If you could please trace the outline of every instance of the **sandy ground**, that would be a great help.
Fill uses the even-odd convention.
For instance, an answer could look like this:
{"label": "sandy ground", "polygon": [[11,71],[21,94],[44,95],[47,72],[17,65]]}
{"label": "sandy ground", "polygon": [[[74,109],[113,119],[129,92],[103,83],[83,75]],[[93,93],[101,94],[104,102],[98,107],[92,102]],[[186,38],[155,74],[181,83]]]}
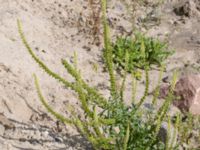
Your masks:
{"label": "sandy ground", "polygon": [[[58,111],[67,114],[66,104],[79,105],[76,94],[60,85],[50,77],[44,73],[32,59],[25,48],[20,39],[17,28],[17,18],[22,21],[24,32],[34,52],[54,71],[71,81],[73,80],[66,72],[60,62],[61,57],[71,61],[75,50],[78,55],[78,65],[85,80],[92,85],[99,88],[101,92],[108,96],[108,74],[103,71],[102,54],[102,27],[99,23],[99,1],[95,0],[95,4],[89,6],[89,1],[83,0],[4,0],[0,0],[0,149],[5,150],[42,150],[87,149],[90,147],[84,139],[80,137],[72,127],[66,127],[61,123],[49,116],[44,108],[41,104],[36,93],[33,78],[33,72],[38,76],[42,90],[48,101]],[[199,64],[200,60],[200,2],[197,0],[191,0],[191,5],[185,13],[178,13],[174,10],[179,7],[182,2],[177,0],[169,0],[155,8],[152,2],[147,3],[143,6],[135,5],[130,1],[110,0],[108,10],[109,22],[112,29],[111,34],[114,40],[117,35],[131,35],[135,29],[140,30],[150,36],[156,37],[169,42],[171,48],[175,49],[176,53],[167,61],[167,71],[164,75],[170,78],[174,69],[178,68],[182,74],[189,73],[197,73],[200,68]],[[151,83],[155,83],[159,72],[154,69],[151,73]],[[128,81],[126,98],[130,99],[130,83]],[[142,86],[138,91],[138,98],[143,93]],[[94,66],[99,66],[96,72]],[[96,21],[93,20],[96,16]]]}

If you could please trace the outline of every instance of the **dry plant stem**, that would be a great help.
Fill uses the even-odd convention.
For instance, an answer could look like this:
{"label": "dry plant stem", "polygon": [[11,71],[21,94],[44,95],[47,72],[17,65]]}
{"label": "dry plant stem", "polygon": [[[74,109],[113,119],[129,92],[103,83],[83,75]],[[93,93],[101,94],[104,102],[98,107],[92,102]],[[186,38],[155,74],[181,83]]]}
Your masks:
{"label": "dry plant stem", "polygon": [[99,6],[101,2],[101,0],[89,0],[89,5],[91,9],[92,13],[91,12],[92,24],[92,29],[93,33],[92,33],[94,37],[94,41],[92,42],[97,42],[97,44],[100,40],[99,36],[100,32],[100,25],[101,21],[100,23],[101,20],[100,15],[101,11],[101,7],[99,7]]}

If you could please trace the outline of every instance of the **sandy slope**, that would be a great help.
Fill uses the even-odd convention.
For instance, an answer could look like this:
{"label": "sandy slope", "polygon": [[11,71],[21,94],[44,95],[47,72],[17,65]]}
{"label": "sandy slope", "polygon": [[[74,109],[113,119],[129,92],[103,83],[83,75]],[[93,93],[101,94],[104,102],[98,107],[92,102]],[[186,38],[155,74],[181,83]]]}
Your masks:
{"label": "sandy slope", "polygon": [[[0,117],[0,149],[4,150],[25,149],[87,149],[82,138],[77,135],[73,128],[66,127],[49,118],[41,104],[37,96],[32,75],[34,73],[38,76],[43,92],[50,103],[60,112],[66,113],[66,106],[63,104],[69,104],[78,105],[76,94],[69,90],[67,90],[45,74],[32,59],[21,42],[17,28],[17,18],[22,21],[24,32],[30,44],[34,51],[51,69],[72,81],[71,77],[67,74],[60,62],[61,57],[72,61],[73,52],[76,51],[78,55],[79,67],[85,80],[94,86],[98,86],[102,91],[108,95],[108,75],[103,72],[101,55],[102,51],[102,33],[101,26],[94,28],[91,24],[92,20],[92,11],[87,1],[82,0],[0,0],[0,112],[2,117]],[[150,6],[141,7],[135,6],[137,18],[134,18],[131,9],[127,12],[126,1],[122,2],[113,0],[109,4],[109,18],[112,29],[112,35],[121,34],[130,34],[133,26],[137,23],[136,27],[140,28],[149,35],[168,40],[171,47],[177,49],[176,53],[169,61],[168,72],[164,76],[171,75],[173,69],[177,67],[183,68],[185,64],[198,66],[200,45],[200,19],[198,14],[190,17],[184,16],[179,16],[174,13],[172,8],[177,5],[177,1],[167,1],[165,5],[160,7],[155,14],[162,14],[157,18],[161,18],[161,23],[155,26],[153,21],[146,22],[147,29],[143,28],[138,20],[150,13],[154,9]],[[151,78],[157,78],[158,71],[151,71]],[[96,41],[93,36],[95,28],[99,31]],[[130,98],[130,84],[127,85],[127,98]],[[7,129],[2,122],[7,122],[11,129]],[[93,68],[95,63],[98,67],[97,73]],[[93,6],[93,9],[98,10],[99,4]],[[140,87],[138,97],[143,93]],[[189,67],[189,70],[196,71],[193,67]]]}

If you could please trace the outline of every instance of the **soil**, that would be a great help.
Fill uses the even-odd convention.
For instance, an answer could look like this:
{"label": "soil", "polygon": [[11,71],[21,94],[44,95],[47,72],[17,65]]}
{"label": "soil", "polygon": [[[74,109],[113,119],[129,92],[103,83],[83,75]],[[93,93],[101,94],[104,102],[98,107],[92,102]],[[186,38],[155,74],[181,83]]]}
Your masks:
{"label": "soil", "polygon": [[[40,103],[34,84],[33,73],[35,73],[39,79],[42,91],[48,101],[57,111],[68,115],[66,104],[70,104],[79,107],[77,96],[74,92],[65,88],[56,81],[44,73],[34,61],[29,54],[20,39],[17,27],[17,19],[21,20],[23,26],[23,30],[28,41],[33,50],[41,60],[47,64],[51,69],[71,81],[74,81],[61,64],[60,60],[64,58],[71,62],[75,51],[78,55],[78,66],[84,79],[91,85],[98,88],[105,96],[109,97],[108,82],[109,76],[104,70],[102,59],[102,54],[103,44],[102,33],[103,33],[100,16],[100,0],[87,1],[83,0],[0,0],[0,104],[0,149],[5,150],[62,150],[69,149],[73,150],[90,149],[90,144],[76,132],[75,128],[64,125],[50,115]],[[128,36],[132,36],[135,31],[140,31],[149,36],[154,37],[169,43],[170,48],[175,50],[175,54],[166,61],[167,68],[163,78],[170,79],[173,72],[176,68],[183,74],[198,73],[200,68],[200,0],[167,0],[164,2],[158,2],[150,0],[146,0],[141,4],[126,0],[110,0],[108,3],[108,18],[111,29],[111,34],[113,41],[118,35]],[[131,80],[129,76],[126,91],[126,99],[130,99],[131,95]],[[151,83],[155,83],[159,73],[159,70],[151,70]],[[139,98],[143,92],[143,82],[140,82],[137,95]],[[81,110],[77,109],[77,112],[81,114]],[[151,90],[155,87],[151,86]]]}

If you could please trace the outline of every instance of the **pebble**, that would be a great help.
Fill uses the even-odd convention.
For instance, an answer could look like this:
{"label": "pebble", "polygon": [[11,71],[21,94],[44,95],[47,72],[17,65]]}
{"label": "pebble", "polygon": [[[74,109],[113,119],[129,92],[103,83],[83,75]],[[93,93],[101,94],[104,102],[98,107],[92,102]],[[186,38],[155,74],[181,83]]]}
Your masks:
{"label": "pebble", "polygon": [[[167,122],[163,122],[161,125],[161,126],[158,136],[161,140],[162,141],[165,143],[167,139],[167,136],[169,135],[167,135],[169,131],[167,130],[169,130],[168,127],[168,123]],[[170,128],[169,143],[174,145],[176,143],[172,143],[175,142],[171,140],[173,140],[173,136],[176,131],[175,139],[177,139],[177,135],[178,135],[176,130],[171,123]]]}
{"label": "pebble", "polygon": [[44,136],[44,138],[47,138],[49,134],[48,130],[47,132],[46,130],[45,133],[44,131],[42,136]]}
{"label": "pebble", "polygon": [[56,137],[54,138],[56,142],[63,143],[63,139],[60,137]]}

